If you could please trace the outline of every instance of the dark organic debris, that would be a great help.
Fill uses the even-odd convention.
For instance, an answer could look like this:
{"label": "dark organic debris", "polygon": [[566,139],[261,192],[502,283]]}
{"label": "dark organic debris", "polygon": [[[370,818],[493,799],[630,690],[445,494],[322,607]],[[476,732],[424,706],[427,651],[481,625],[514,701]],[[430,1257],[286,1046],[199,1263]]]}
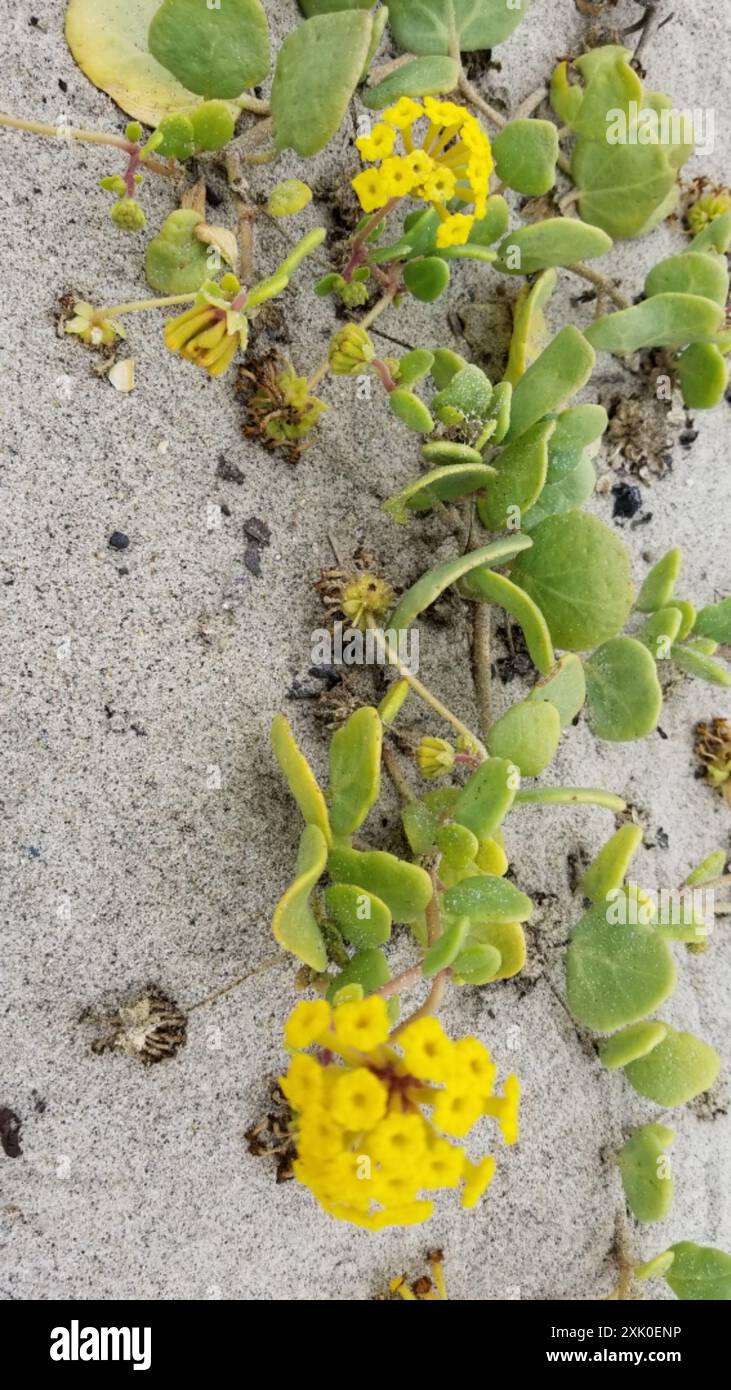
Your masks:
{"label": "dark organic debris", "polygon": [[0,1110],[0,1146],[7,1158],[16,1158],[22,1155],[22,1148],[20,1140],[20,1134],[22,1122],[19,1116],[8,1107],[2,1106]]}
{"label": "dark organic debris", "polygon": [[245,1132],[248,1152],[255,1157],[275,1157],[277,1161],[276,1168],[276,1183],[282,1183],[293,1178],[292,1165],[296,1157],[296,1147],[290,1129],[292,1118],[291,1108],[278,1086],[274,1086],[271,1093],[274,1109]]}
{"label": "dark organic debris", "polygon": [[187,1020],[174,1001],[156,987],[150,987],[142,994],[130,1001],[122,1004],[104,1020],[113,1030],[92,1043],[92,1049],[97,1055],[112,1050],[120,1051],[144,1064],[152,1064],[174,1055],[186,1040]]}
{"label": "dark organic debris", "polygon": [[236,464],[229,461],[223,453],[219,455],[216,470],[216,476],[225,481],[234,483],[240,485],[245,481],[245,474]]}
{"label": "dark organic debris", "polygon": [[635,516],[642,504],[642,494],[639,487],[621,482],[612,488],[612,495],[614,499],[612,514],[613,518],[631,518]]}
{"label": "dark organic debris", "polygon": [[261,577],[261,564],[262,550],[270,545],[271,532],[267,523],[259,518],[252,516],[243,525],[244,533],[249,542],[246,548],[244,556],[244,563],[249,572],[256,577]]}

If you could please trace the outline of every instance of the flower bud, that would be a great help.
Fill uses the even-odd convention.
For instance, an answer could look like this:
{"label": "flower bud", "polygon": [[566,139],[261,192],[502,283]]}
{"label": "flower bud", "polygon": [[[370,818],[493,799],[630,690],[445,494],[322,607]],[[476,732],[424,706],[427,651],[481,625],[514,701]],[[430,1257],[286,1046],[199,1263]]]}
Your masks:
{"label": "flower bud", "polygon": [[346,375],[355,374],[372,361],[375,355],[375,348],[367,332],[356,324],[350,324],[334,334],[329,347],[328,358],[331,371],[337,375]]}
{"label": "flower bud", "polygon": [[125,231],[134,232],[143,230],[146,225],[146,217],[144,211],[134,199],[124,198],[113,205],[110,211],[111,217],[116,226]]}
{"label": "flower bud", "polygon": [[418,767],[424,777],[433,778],[445,775],[454,767],[455,751],[452,745],[446,740],[440,738],[427,736],[422,738],[418,746],[416,756]]}

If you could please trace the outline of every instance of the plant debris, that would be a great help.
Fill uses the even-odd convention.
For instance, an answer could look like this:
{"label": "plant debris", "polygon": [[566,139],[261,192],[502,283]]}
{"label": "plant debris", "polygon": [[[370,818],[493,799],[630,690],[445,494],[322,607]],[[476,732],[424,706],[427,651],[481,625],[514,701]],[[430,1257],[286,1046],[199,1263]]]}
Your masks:
{"label": "plant debris", "polygon": [[112,1050],[120,1051],[144,1064],[151,1064],[173,1056],[186,1041],[187,1021],[174,1000],[155,987],[150,987],[144,993],[127,1003],[122,1004],[105,1020],[113,1030],[92,1043],[92,1051],[99,1054]]}

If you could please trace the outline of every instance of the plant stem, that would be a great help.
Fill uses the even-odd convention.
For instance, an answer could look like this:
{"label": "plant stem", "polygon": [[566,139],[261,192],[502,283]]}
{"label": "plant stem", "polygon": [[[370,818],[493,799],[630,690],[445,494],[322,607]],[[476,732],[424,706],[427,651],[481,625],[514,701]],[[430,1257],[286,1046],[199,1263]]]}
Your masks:
{"label": "plant stem", "polygon": [[403,773],[396,752],[384,743],[382,750],[382,759],[389,777],[396,791],[406,805],[416,799]]}
{"label": "plant stem", "polygon": [[421,961],[395,976],[373,993],[381,998],[387,999],[416,983],[422,978]]}
{"label": "plant stem", "polygon": [[437,1013],[442,1001],[451,971],[449,966],[438,973],[434,978],[430,992],[424,1003],[398,1025],[391,1034],[391,1039],[395,1039],[408,1025],[420,1019],[431,1016]]}
{"label": "plant stem", "polygon": [[[379,299],[358,323],[359,328],[367,329],[392,303],[396,290],[390,289]],[[325,359],[313,372],[308,378],[308,389],[312,392],[328,374],[330,370],[328,359]]]}
{"label": "plant stem", "polygon": [[236,99],[236,104],[244,111],[263,116],[269,116],[271,112],[270,102],[253,96],[243,94]]}
{"label": "plant stem", "polygon": [[[122,150],[131,158],[140,156],[139,146],[124,136],[32,121],[0,113],[0,126],[5,126],[10,128],[51,138],[71,140],[86,143],[109,146]],[[150,158],[142,161],[144,168],[164,177],[176,177],[176,170]]]}
{"label": "plant stem", "polygon": [[479,110],[499,128],[503,128],[507,123],[507,118],[502,115],[485,100],[461,70],[458,84],[460,92]]}
{"label": "plant stem", "polygon": [[197,1009],[205,1007],[215,1002],[229,993],[251,978],[269,971],[279,964],[283,964],[286,958],[280,953],[277,957],[269,958],[260,965],[238,977],[228,984],[202,999],[188,1006],[186,1012],[189,1013]]}
{"label": "plant stem", "polygon": [[[401,661],[385,635],[383,639],[384,650],[389,662],[409,684],[416,694],[437,713],[440,717],[474,745],[483,759],[488,757],[487,751],[482,743],[459,718],[433,694]],[[369,626],[374,629],[377,625],[369,614]]]}
{"label": "plant stem", "polygon": [[626,810],[626,802],[618,796],[598,788],[555,787],[516,791],[514,806],[530,804],[561,805],[591,804],[600,806],[617,813]]}
{"label": "plant stem", "polygon": [[482,735],[486,737],[492,724],[492,684],[491,661],[491,605],[479,602],[475,605],[473,621],[473,673],[477,698],[479,724]]}
{"label": "plant stem", "polygon": [[162,308],[185,303],[192,303],[196,297],[196,293],[188,293],[179,295],[128,302],[112,306],[106,306],[95,311],[95,319],[100,321],[107,318],[120,316],[130,313]]}
{"label": "plant stem", "polygon": [[385,205],[376,212],[354,237],[349,258],[343,272],[343,278],[348,282],[352,279],[353,273],[365,260],[365,247],[368,239],[376,228],[401,200],[397,198],[390,198]]}
{"label": "plant stem", "polygon": [[626,309],[632,307],[630,301],[616,289],[608,279],[599,272],[582,263],[574,263],[566,267],[569,271],[587,281],[607,295],[618,309]]}

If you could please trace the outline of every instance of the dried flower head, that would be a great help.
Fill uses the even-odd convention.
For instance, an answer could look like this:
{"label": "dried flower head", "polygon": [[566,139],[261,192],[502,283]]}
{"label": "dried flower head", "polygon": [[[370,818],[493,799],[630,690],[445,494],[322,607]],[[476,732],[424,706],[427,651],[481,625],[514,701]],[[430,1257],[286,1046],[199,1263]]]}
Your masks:
{"label": "dried flower head", "polygon": [[335,567],[323,570],[315,586],[329,617],[335,618],[339,616],[348,620],[353,627],[367,629],[371,620],[378,622],[385,619],[395,603],[395,592],[389,580],[373,572],[374,561],[372,556],[359,550],[353,557],[353,568]]}
{"label": "dried flower head", "polygon": [[731,805],[731,722],[724,718],[718,717],[712,720],[710,726],[702,722],[696,726],[696,736],[695,751],[707,781],[722,793]]}
{"label": "dried flower head", "polygon": [[186,1040],[187,1020],[175,1002],[154,986],[132,1001],[120,1005],[107,1021],[112,1027],[112,1032],[92,1043],[92,1050],[98,1053],[116,1049],[145,1064],[162,1061],[165,1057],[174,1055]]}
{"label": "dried flower head", "polygon": [[259,438],[267,449],[286,449],[289,462],[295,463],[305,448],[322,412],[328,408],[324,402],[311,394],[307,377],[297,375],[291,362],[274,352],[252,363],[250,369],[240,368],[238,385],[246,394],[246,421],[243,432],[248,436]]}

